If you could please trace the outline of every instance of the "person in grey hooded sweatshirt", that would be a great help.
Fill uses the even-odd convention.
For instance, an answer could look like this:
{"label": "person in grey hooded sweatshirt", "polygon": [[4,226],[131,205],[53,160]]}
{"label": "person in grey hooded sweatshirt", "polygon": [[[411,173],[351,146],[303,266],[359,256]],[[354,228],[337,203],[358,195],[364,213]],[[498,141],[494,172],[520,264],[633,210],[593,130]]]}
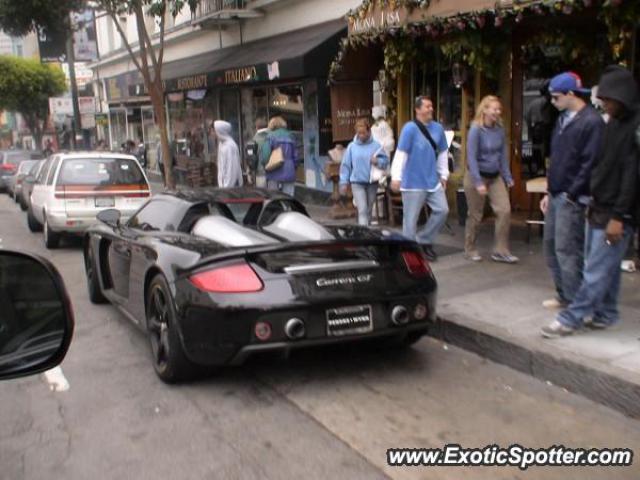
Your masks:
{"label": "person in grey hooded sweatshirt", "polygon": [[217,158],[218,168],[218,186],[225,188],[239,186],[243,186],[242,169],[239,148],[231,136],[231,124],[225,121],[218,120],[214,122],[214,130],[218,139],[218,154]]}
{"label": "person in grey hooded sweatshirt", "polygon": [[[618,299],[621,280],[620,265],[639,219],[638,204],[638,160],[640,156],[640,149],[636,140],[636,133],[640,125],[640,93],[631,72],[620,66],[607,66],[601,77],[598,87],[598,96],[603,102],[604,108],[610,119],[605,128],[603,141],[591,174],[590,191],[592,196],[587,215],[587,228],[585,237],[585,260],[582,284],[568,307],[557,315],[556,319],[542,329],[542,335],[547,338],[554,338],[571,334],[585,325],[593,329],[605,329],[619,322]],[[585,324],[585,319],[590,317],[591,321]]]}

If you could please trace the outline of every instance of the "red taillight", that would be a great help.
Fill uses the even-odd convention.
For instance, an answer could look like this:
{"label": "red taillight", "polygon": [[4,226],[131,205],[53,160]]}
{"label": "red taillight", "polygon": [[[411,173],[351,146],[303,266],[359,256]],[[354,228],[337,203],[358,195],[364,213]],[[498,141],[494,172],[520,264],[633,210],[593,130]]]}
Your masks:
{"label": "red taillight", "polygon": [[9,163],[3,163],[5,164],[0,164],[0,170],[6,171],[9,172],[15,172],[17,168],[17,166],[13,164]]}
{"label": "red taillight", "polygon": [[239,264],[206,271],[195,274],[189,277],[190,282],[201,290],[209,292],[224,293],[243,293],[256,292],[263,289],[263,283],[252,268],[247,264]]}
{"label": "red taillight", "polygon": [[423,254],[415,251],[405,251],[401,253],[408,271],[412,275],[418,277],[423,277],[429,275],[430,271],[429,265],[426,259]]}
{"label": "red taillight", "polygon": [[107,187],[103,187],[94,185],[73,185],[71,186],[57,186],[54,195],[56,199],[78,199],[102,197],[148,198],[151,194],[150,190],[145,185],[120,185]]}

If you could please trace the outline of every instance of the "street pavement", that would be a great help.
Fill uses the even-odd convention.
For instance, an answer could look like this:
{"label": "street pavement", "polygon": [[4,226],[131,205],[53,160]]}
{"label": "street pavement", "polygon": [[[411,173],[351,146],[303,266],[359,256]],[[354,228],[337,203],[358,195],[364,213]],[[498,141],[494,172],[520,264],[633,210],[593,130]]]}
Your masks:
{"label": "street pavement", "polygon": [[9,249],[20,249],[40,254],[52,260],[64,278],[76,313],[76,332],[62,369],[70,387],[65,391],[51,391],[44,375],[0,383],[0,480],[41,479],[220,479],[358,478],[439,479],[640,479],[640,465],[612,468],[533,468],[523,472],[516,468],[478,467],[387,467],[385,450],[396,447],[439,448],[451,442],[470,447],[519,444],[528,447],[563,445],[577,448],[640,447],[640,423],[603,406],[429,337],[405,352],[384,352],[352,347],[299,352],[286,361],[263,357],[239,368],[226,368],[201,381],[179,386],[166,386],[154,375],[146,337],[112,306],[94,306],[88,301],[79,242],[64,242],[58,250],[46,251],[40,234],[29,234],[24,213],[5,195],[0,196],[0,246]]}

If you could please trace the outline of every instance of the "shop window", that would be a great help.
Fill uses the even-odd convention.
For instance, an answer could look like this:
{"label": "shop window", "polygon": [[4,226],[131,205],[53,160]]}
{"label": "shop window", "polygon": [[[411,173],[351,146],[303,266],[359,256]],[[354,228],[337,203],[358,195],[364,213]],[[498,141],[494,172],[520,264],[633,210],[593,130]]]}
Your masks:
{"label": "shop window", "polygon": [[240,119],[239,90],[235,89],[230,89],[221,91],[220,96],[220,115],[219,119],[226,121],[231,124],[232,130],[232,136],[238,145],[240,145]]}
{"label": "shop window", "polygon": [[109,115],[110,115],[111,133],[111,138],[112,142],[111,149],[115,151],[120,150],[127,139],[127,118],[126,109],[111,109]]}
{"label": "shop window", "polygon": [[253,140],[257,130],[256,124],[259,119],[268,123],[269,115],[269,108],[268,93],[266,88],[246,88],[241,91],[242,103],[243,139],[245,144]]}
{"label": "shop window", "polygon": [[184,155],[190,158],[205,159],[206,145],[205,145],[204,114],[204,99],[198,100],[187,98],[184,94],[176,95],[172,94],[168,96],[169,104],[169,113],[172,135],[173,148],[175,148],[178,156]]}

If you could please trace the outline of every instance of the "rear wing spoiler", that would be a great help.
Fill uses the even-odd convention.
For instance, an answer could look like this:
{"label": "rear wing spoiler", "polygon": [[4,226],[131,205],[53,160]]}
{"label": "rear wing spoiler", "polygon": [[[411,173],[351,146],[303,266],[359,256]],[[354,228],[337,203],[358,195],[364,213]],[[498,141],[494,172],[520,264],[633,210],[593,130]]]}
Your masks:
{"label": "rear wing spoiler", "polygon": [[199,269],[216,262],[232,260],[243,258],[254,255],[273,253],[328,247],[338,249],[350,247],[391,246],[403,247],[412,250],[421,250],[419,244],[414,241],[393,237],[388,239],[339,239],[328,241],[293,242],[282,244],[272,244],[246,248],[240,248],[227,251],[208,256],[187,269],[176,272],[179,275],[183,275]]}

